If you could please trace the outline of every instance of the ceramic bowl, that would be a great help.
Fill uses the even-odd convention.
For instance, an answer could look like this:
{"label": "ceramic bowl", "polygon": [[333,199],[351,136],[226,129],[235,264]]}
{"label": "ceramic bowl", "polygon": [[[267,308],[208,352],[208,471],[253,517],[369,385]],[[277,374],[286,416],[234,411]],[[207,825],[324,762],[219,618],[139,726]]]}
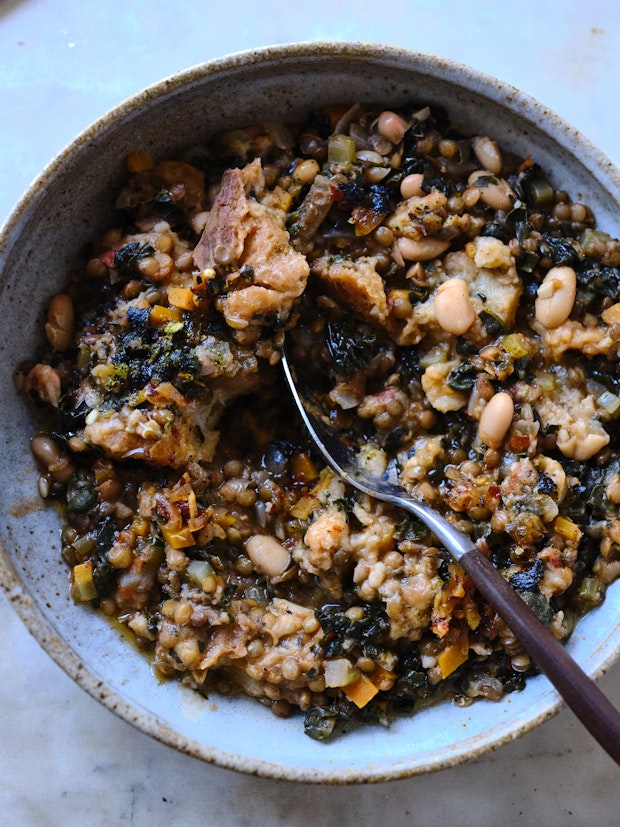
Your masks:
{"label": "ceramic bowl", "polygon": [[[465,709],[446,702],[395,721],[389,729],[372,726],[355,730],[327,744],[305,737],[299,718],[281,720],[259,704],[246,698],[202,697],[174,683],[157,683],[145,658],[101,615],[70,600],[67,568],[60,557],[59,518],[53,508],[43,508],[37,492],[37,476],[28,443],[36,424],[29,408],[13,389],[12,373],[17,365],[34,351],[41,334],[44,309],[50,297],[61,288],[79,257],[83,244],[111,224],[114,194],[123,176],[125,156],[140,149],[162,157],[205,139],[217,130],[266,120],[294,120],[313,107],[342,102],[378,102],[392,106],[413,100],[444,104],[455,126],[469,133],[487,132],[524,157],[530,153],[573,198],[591,204],[602,228],[620,238],[620,177],[612,164],[581,135],[537,102],[513,88],[473,70],[434,56],[369,44],[308,43],[242,53],[196,67],[169,78],[127,100],[86,130],[45,169],[17,206],[0,237],[0,302],[4,309],[0,333],[2,481],[0,533],[0,579],[19,615],[46,651],[86,691],[141,730],[182,751],[220,766],[276,778],[311,782],[342,783],[395,779],[441,769],[476,757],[523,734],[556,713],[560,698],[542,675],[529,680],[526,689],[499,702],[480,701]],[[619,583],[610,589],[605,603],[580,622],[567,647],[589,675],[597,677],[615,660],[620,649]]]}

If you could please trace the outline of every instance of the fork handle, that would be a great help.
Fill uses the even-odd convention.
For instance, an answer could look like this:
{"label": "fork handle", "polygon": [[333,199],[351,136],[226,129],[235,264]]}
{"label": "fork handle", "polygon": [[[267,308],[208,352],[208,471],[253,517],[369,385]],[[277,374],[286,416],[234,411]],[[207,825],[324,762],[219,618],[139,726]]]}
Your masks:
{"label": "fork handle", "polygon": [[548,678],[574,713],[590,733],[615,761],[620,765],[620,713],[568,653],[564,647],[543,624],[493,565],[470,540],[440,515],[415,501],[403,497],[400,504],[420,518],[438,537],[469,576],[483,596],[502,618],[538,667]]}
{"label": "fork handle", "polygon": [[616,762],[620,765],[620,714],[598,687],[586,674],[560,643],[536,616],[493,565],[477,550],[471,550],[462,556],[459,563],[485,598],[507,624],[534,662],[556,688],[566,703],[590,733]]}

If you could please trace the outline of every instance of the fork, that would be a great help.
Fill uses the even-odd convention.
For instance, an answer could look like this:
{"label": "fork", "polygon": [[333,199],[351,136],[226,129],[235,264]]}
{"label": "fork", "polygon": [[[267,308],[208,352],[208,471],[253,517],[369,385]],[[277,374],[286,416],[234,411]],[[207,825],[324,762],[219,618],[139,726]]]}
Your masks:
{"label": "fork", "polygon": [[587,675],[494,566],[481,552],[473,541],[427,504],[412,497],[388,473],[380,477],[371,474],[360,464],[358,451],[326,417],[316,399],[316,393],[304,377],[289,360],[284,348],[282,354],[282,367],[289,388],[307,430],[326,461],[343,480],[369,496],[401,508],[412,514],[427,526],[471,579],[478,590],[506,623],[536,665],[547,677],[569,707],[589,732],[616,762],[620,765],[620,714],[598,687]]}

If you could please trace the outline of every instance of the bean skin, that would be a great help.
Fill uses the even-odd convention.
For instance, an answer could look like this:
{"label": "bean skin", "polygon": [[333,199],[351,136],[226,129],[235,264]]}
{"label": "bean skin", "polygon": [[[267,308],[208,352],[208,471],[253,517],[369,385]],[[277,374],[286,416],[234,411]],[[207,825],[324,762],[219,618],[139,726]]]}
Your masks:
{"label": "bean skin", "polygon": [[499,174],[502,168],[503,162],[497,143],[486,136],[475,136],[472,141],[472,148],[477,159],[483,168],[493,174]]}
{"label": "bean skin", "polygon": [[512,423],[514,412],[514,403],[512,397],[505,391],[494,394],[483,410],[479,421],[478,434],[481,442],[494,449],[500,448],[507,433]]}
{"label": "bean skin", "polygon": [[448,249],[450,242],[434,237],[429,237],[417,239],[412,239],[405,237],[401,237],[397,239],[397,246],[404,260],[409,261],[427,261],[436,258]]}
{"label": "bean skin", "polygon": [[566,266],[557,266],[549,270],[539,288],[535,304],[535,319],[547,329],[554,329],[567,320],[573,308],[576,296],[576,274],[573,268]]}
{"label": "bean skin", "polygon": [[65,294],[58,294],[52,298],[48,307],[47,314],[47,321],[45,325],[45,331],[49,342],[53,349],[58,352],[64,352],[69,348],[72,339],[74,323],[74,314],[73,303],[69,295]]}
{"label": "bean skin", "polygon": [[67,483],[74,472],[74,467],[68,458],[51,438],[45,435],[36,435],[31,441],[31,449],[34,456],[58,482]]}
{"label": "bean skin", "polygon": [[282,574],[286,569],[290,561],[290,554],[275,537],[268,535],[259,535],[257,534],[250,537],[246,543],[246,552],[256,569],[269,577],[276,577]]}
{"label": "bean skin", "polygon": [[504,179],[498,178],[490,181],[486,180],[491,176],[488,170],[477,170],[469,176],[468,183],[470,188],[474,187],[480,189],[480,200],[488,206],[496,210],[510,210],[517,197],[510,186]]}
{"label": "bean skin", "polygon": [[400,116],[392,111],[386,110],[380,114],[377,124],[377,128],[380,134],[393,144],[398,144],[403,138],[405,133],[409,127],[409,123]]}
{"label": "bean skin", "polygon": [[457,278],[452,278],[442,284],[438,287],[434,302],[434,310],[437,321],[444,331],[456,335],[461,335],[469,329],[475,320],[475,312],[469,297],[468,287],[464,280]]}
{"label": "bean skin", "polygon": [[33,399],[42,403],[58,407],[61,396],[61,382],[59,374],[55,369],[48,365],[40,363],[34,366],[27,375],[24,386],[24,391]]}

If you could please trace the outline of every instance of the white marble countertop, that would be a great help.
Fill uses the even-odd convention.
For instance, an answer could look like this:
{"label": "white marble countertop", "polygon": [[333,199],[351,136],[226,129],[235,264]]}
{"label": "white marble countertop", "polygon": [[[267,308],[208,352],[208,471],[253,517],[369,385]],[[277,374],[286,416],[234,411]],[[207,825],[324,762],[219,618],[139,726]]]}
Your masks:
{"label": "white marble countertop", "polygon": [[[234,0],[221,4],[190,0],[178,4],[156,0],[102,0],[98,3],[69,0],[0,0],[0,221],[4,220],[25,188],[50,158],[92,120],[143,86],[202,61],[247,48],[299,40],[363,40],[408,47],[458,60],[497,76],[541,100],[590,137],[616,164],[620,164],[620,108],[617,103],[620,68],[620,7],[606,0],[522,0],[518,3],[470,4],[448,0],[315,0],[309,5],[281,0],[261,4]],[[102,707],[71,682],[30,637],[0,591],[0,822],[20,827],[199,824],[208,825],[303,825],[310,819],[316,827],[349,824],[551,825],[614,824],[620,803],[616,767],[566,710],[531,734],[476,762],[421,778],[361,787],[317,787],[254,778],[212,767],[151,740]],[[620,667],[618,663],[600,683],[614,703],[620,704]]]}

